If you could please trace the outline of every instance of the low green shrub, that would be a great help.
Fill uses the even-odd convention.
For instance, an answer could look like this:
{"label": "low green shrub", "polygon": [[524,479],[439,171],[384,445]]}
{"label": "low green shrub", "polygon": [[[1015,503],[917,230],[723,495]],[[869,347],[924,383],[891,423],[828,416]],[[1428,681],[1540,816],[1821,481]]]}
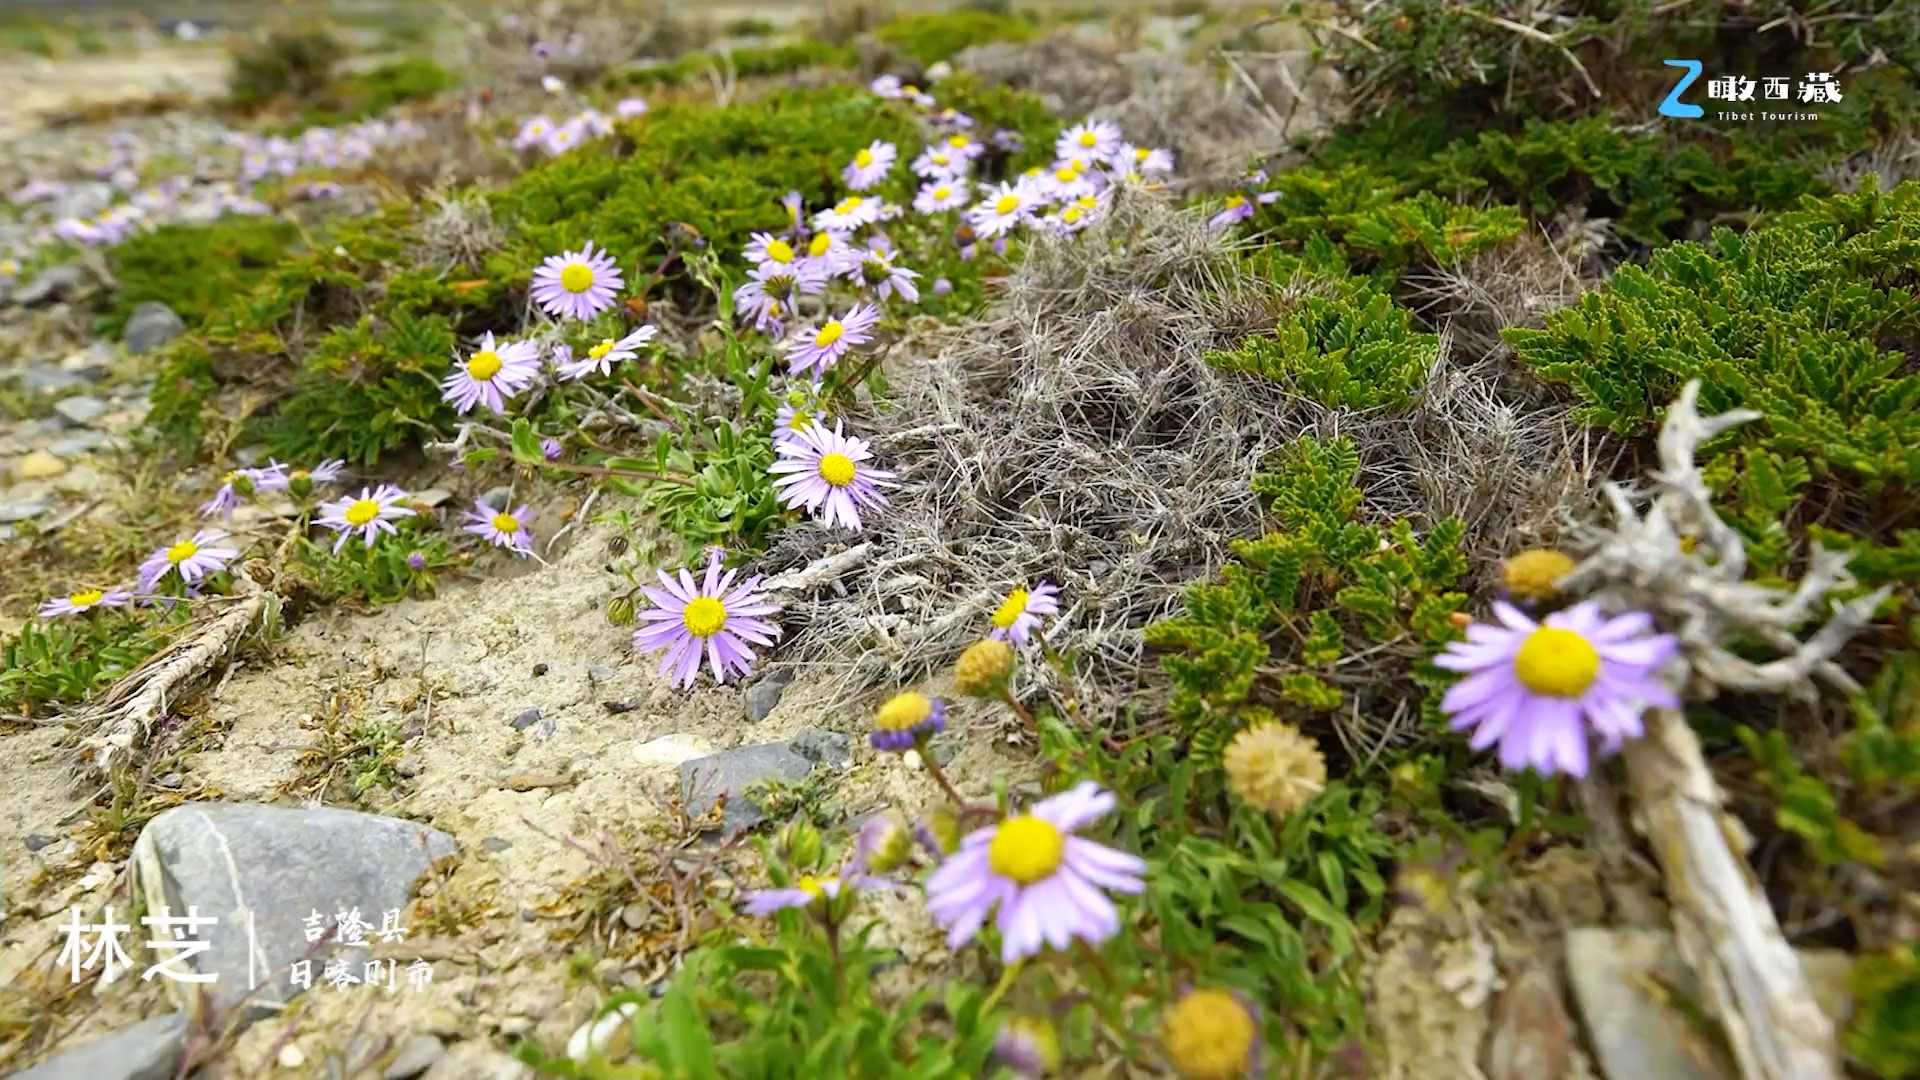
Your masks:
{"label": "low green shrub", "polygon": [[1303,395],[1331,406],[1359,409],[1404,404],[1422,384],[1437,355],[1438,337],[1412,329],[1412,313],[1360,279],[1331,296],[1308,294],[1279,323],[1273,336],[1251,336],[1233,350],[1207,354],[1208,363],[1285,383]]}
{"label": "low green shrub", "polygon": [[98,329],[107,336],[118,336],[133,308],[143,302],[156,301],[169,305],[191,329],[205,323],[250,289],[262,272],[279,265],[301,238],[297,225],[275,217],[230,216],[205,224],[164,225],[150,232],[137,233],[109,251],[109,264],[121,285]]}
{"label": "low green shrub", "polygon": [[994,42],[1017,42],[1029,39],[1035,32],[1033,25],[1023,18],[979,10],[960,9],[946,12],[915,13],[889,21],[872,32],[876,40],[924,69],[971,47]]}
{"label": "low green shrub", "polygon": [[278,100],[307,101],[332,83],[338,67],[349,51],[345,43],[329,29],[317,26],[276,27],[263,36],[246,39],[234,49],[228,84],[228,105],[248,111]]}

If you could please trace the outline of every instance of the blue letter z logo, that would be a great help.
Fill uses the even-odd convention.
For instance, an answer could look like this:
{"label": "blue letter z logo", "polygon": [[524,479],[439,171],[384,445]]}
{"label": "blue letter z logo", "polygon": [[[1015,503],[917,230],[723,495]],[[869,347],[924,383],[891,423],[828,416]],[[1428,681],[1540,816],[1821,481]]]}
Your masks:
{"label": "blue letter z logo", "polygon": [[1701,106],[1679,102],[1680,95],[1702,74],[1702,63],[1696,60],[1670,60],[1663,60],[1664,65],[1685,68],[1687,73],[1660,104],[1658,111],[1661,116],[1681,118],[1698,118],[1704,115],[1704,110]]}

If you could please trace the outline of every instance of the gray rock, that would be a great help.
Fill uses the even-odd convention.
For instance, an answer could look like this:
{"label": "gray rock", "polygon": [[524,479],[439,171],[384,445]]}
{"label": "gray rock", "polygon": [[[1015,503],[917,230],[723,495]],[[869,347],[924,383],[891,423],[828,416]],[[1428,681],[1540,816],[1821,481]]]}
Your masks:
{"label": "gray rock", "polygon": [[64,422],[74,427],[86,427],[109,411],[110,407],[106,402],[90,395],[77,395],[60,400],[53,405],[54,410]]}
{"label": "gray rock", "polygon": [[10,523],[24,521],[40,516],[52,508],[52,503],[45,499],[33,498],[23,498],[0,501],[0,523]]}
{"label": "gray rock", "polygon": [[21,388],[30,393],[54,393],[85,386],[91,381],[84,374],[47,366],[36,366],[21,369],[11,374],[19,380]]}
{"label": "gray rock", "polygon": [[497,511],[504,511],[511,508],[512,500],[512,489],[503,485],[489,489],[481,497],[481,501]]}
{"label": "gray rock", "polygon": [[141,1021],[65,1051],[31,1068],[13,1074],[13,1080],[170,1080],[175,1075],[182,1052],[186,1018],[184,1013],[173,1013]]}
{"label": "gray rock", "polygon": [[792,783],[801,781],[823,764],[839,765],[847,761],[847,736],[808,728],[789,742],[750,745],[683,762],[679,767],[682,802],[695,818],[708,812],[724,792],[726,803],[722,824],[728,831],[749,828],[765,820],[764,811],[747,797],[749,787],[769,779]]}
{"label": "gray rock", "polygon": [[542,710],[535,706],[526,709],[517,714],[509,723],[514,730],[524,730],[540,722],[543,716]]}
{"label": "gray rock", "polygon": [[94,341],[84,348],[68,355],[61,360],[60,369],[89,381],[101,380],[111,374],[118,358],[114,346],[102,341]]}
{"label": "gray rock", "polygon": [[16,304],[30,307],[61,300],[73,299],[85,291],[92,282],[92,277],[85,267],[75,261],[48,268],[14,294],[13,299]]}
{"label": "gray rock", "polygon": [[557,723],[552,717],[542,719],[534,731],[534,737],[537,742],[546,742],[556,733]]}
{"label": "gray rock", "polygon": [[595,684],[602,684],[613,680],[617,674],[617,668],[611,665],[597,664],[588,666],[587,673],[590,683]]}
{"label": "gray rock", "polygon": [[382,1080],[407,1080],[427,1071],[445,1055],[445,1049],[440,1040],[432,1035],[423,1034],[414,1036],[405,1043],[382,1073]]}
{"label": "gray rock", "polygon": [[362,919],[377,928],[385,911],[406,908],[415,884],[437,862],[459,851],[451,836],[413,822],[329,807],[291,808],[224,802],[197,802],[174,807],[153,818],[140,833],[133,856],[136,883],[147,910],[189,911],[220,920],[199,934],[212,947],[177,964],[217,976],[211,983],[166,982],[175,996],[196,990],[217,1017],[244,999],[251,1019],[280,1008],[299,991],[288,980],[292,963],[311,959],[316,984],[326,960],[337,953],[357,968],[356,948],[323,940],[318,946],[307,939],[305,920],[317,910],[331,928],[337,913],[358,910]]}
{"label": "gray rock", "polygon": [[757,722],[764,720],[777,706],[787,688],[793,680],[792,672],[786,668],[776,668],[766,674],[747,688],[743,696],[745,713],[750,721]]}
{"label": "gray rock", "polygon": [[37,852],[58,842],[58,837],[40,833],[30,833],[23,839],[29,851]]}
{"label": "gray rock", "polygon": [[95,451],[109,448],[115,445],[115,440],[107,434],[91,430],[81,430],[49,443],[46,447],[47,451],[65,460],[73,460]]}
{"label": "gray rock", "polygon": [[142,354],[158,348],[174,340],[187,330],[182,318],[165,304],[157,301],[149,301],[137,305],[130,315],[123,331],[123,341],[132,354]]}
{"label": "gray rock", "polygon": [[452,498],[452,493],[444,489],[432,488],[413,493],[409,501],[423,504],[429,507],[437,507],[445,503]]}

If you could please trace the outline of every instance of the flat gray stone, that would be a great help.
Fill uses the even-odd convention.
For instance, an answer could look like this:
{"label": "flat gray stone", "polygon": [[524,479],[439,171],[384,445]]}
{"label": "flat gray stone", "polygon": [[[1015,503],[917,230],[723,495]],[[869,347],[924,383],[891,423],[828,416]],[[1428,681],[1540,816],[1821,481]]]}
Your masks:
{"label": "flat gray stone", "polygon": [[36,498],[24,498],[0,501],[0,523],[10,523],[24,521],[40,516],[52,508],[52,503],[48,500]]}
{"label": "flat gray stone", "polygon": [[763,721],[775,709],[793,678],[791,671],[785,668],[776,668],[766,674],[747,688],[743,696],[744,709],[748,719],[753,722]]}
{"label": "flat gray stone", "polygon": [[76,262],[50,267],[14,293],[13,301],[20,305],[30,307],[78,296],[92,283],[92,275],[80,264]]}
{"label": "flat gray stone", "polygon": [[109,411],[110,407],[106,402],[90,395],[78,395],[62,399],[54,404],[54,411],[66,423],[74,427],[86,427]]}
{"label": "flat gray stone", "polygon": [[771,779],[795,784],[823,765],[842,765],[848,760],[846,736],[809,728],[787,742],[749,745],[683,762],[679,767],[681,798],[690,815],[697,817],[708,812],[724,792],[726,800],[722,826],[729,831],[750,828],[766,819],[763,810],[746,795],[754,784]]}
{"label": "flat gray stone", "polygon": [[525,709],[518,713],[509,723],[514,730],[524,730],[540,722],[543,716],[542,710],[536,705]]}
{"label": "flat gray stone", "polygon": [[152,351],[174,340],[186,331],[185,323],[168,305],[154,300],[138,304],[130,315],[123,331],[123,341],[130,352],[137,355]]}
{"label": "flat gray stone", "polygon": [[47,451],[63,459],[70,460],[80,457],[92,452],[109,448],[116,444],[113,437],[102,432],[90,430],[81,430],[50,443],[46,446]]}
{"label": "flat gray stone", "polygon": [[50,366],[35,366],[21,369],[11,374],[18,379],[22,389],[31,393],[48,393],[59,392],[88,385],[92,381],[85,374]]}
{"label": "flat gray stone", "polygon": [[[199,802],[174,807],[153,818],[141,832],[134,850],[135,880],[149,912],[165,907],[179,917],[191,907],[220,921],[198,935],[212,946],[181,964],[217,977],[207,984],[164,980],[171,994],[202,993],[217,1016],[244,998],[253,1019],[283,1005],[300,991],[289,982],[294,961],[311,959],[314,982],[319,984],[326,959],[338,955],[359,975],[358,949],[330,941],[337,914],[358,909],[360,919],[378,929],[385,911],[407,909],[415,884],[440,860],[458,853],[451,836],[417,823],[335,808],[287,808],[245,803]],[[315,910],[323,914],[328,936],[318,945],[308,942],[305,922]]]}
{"label": "flat gray stone", "polygon": [[445,1048],[441,1041],[433,1035],[421,1034],[412,1037],[403,1045],[382,1074],[382,1080],[408,1080],[425,1072],[438,1062],[445,1055]]}
{"label": "flat gray stone", "polygon": [[184,1013],[169,1013],[125,1027],[62,1052],[28,1069],[12,1074],[13,1080],[173,1080],[182,1054],[186,1018]]}

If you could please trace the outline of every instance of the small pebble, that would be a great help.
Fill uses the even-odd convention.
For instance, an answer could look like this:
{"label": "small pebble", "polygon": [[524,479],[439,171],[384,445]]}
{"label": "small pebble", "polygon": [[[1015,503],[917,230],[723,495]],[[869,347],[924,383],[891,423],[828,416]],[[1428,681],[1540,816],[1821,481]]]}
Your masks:
{"label": "small pebble", "polygon": [[515,730],[523,730],[539,722],[542,718],[543,714],[541,709],[536,706],[525,709],[510,721],[510,726]]}
{"label": "small pebble", "polygon": [[602,703],[606,711],[611,714],[623,714],[634,710],[637,706],[634,702],[626,700],[608,701]]}
{"label": "small pebble", "polygon": [[29,851],[39,851],[57,842],[58,838],[50,835],[37,833],[30,833],[25,838],[25,843]]}
{"label": "small pebble", "polygon": [[544,677],[549,671],[549,665],[543,662],[534,664],[532,671],[532,677]]}

